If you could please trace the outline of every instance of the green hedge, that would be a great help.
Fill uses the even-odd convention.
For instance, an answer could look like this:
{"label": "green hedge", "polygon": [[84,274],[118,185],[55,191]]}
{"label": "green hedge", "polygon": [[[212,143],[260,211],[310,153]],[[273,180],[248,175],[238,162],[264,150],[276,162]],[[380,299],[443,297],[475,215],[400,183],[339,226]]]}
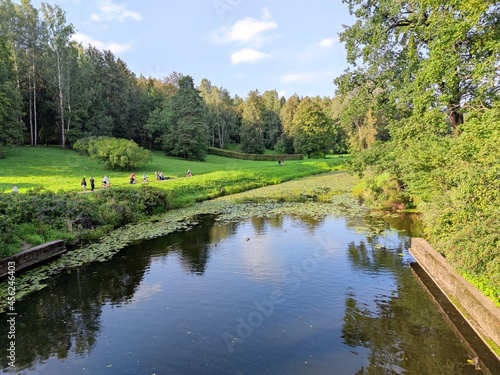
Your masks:
{"label": "green hedge", "polygon": [[301,154],[283,154],[279,155],[261,154],[250,154],[231,151],[213,147],[208,147],[208,153],[211,154],[226,157],[238,159],[260,161],[267,161],[290,160],[303,160],[305,155]]}

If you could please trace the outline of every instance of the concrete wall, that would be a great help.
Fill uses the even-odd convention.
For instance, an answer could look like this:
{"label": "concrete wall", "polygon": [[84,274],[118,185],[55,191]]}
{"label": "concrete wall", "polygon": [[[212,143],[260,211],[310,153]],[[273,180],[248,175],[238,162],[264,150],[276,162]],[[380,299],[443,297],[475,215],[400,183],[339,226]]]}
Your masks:
{"label": "concrete wall", "polygon": [[39,263],[63,253],[67,251],[65,244],[62,240],[59,240],[48,243],[23,251],[12,256],[11,257],[0,260],[0,277],[7,275],[8,267],[8,262],[15,262],[15,268],[16,272],[33,265]]}
{"label": "concrete wall", "polygon": [[421,266],[447,296],[453,302],[458,301],[459,305],[457,307],[482,338],[491,340],[500,346],[500,309],[496,305],[451,268],[446,262],[444,258],[437,252],[422,238],[412,238],[411,248],[410,251],[413,256]]}

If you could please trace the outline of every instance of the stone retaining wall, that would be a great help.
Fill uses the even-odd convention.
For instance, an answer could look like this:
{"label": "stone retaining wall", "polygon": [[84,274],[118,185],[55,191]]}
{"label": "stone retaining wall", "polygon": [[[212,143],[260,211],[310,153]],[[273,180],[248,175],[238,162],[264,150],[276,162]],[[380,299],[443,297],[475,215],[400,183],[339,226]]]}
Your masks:
{"label": "stone retaining wall", "polygon": [[65,244],[62,240],[58,240],[25,250],[10,257],[0,260],[0,277],[7,275],[9,262],[15,262],[15,268],[16,272],[28,267],[64,253],[67,251]]}
{"label": "stone retaining wall", "polygon": [[445,294],[453,303],[458,302],[459,306],[457,307],[472,326],[484,340],[490,340],[500,347],[500,308],[495,305],[491,300],[486,297],[461,276],[457,274],[445,260],[443,256],[434,250],[424,238],[412,238],[411,247],[410,251],[413,256],[421,266]]}

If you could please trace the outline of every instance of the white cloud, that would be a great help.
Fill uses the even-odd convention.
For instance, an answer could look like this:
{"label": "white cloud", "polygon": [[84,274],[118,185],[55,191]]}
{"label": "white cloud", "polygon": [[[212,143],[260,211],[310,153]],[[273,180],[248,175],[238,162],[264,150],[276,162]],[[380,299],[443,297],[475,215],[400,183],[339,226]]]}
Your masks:
{"label": "white cloud", "polygon": [[81,33],[77,33],[73,35],[72,39],[77,42],[82,44],[86,48],[89,44],[101,50],[109,50],[114,53],[120,53],[129,50],[132,46],[129,44],[107,43],[94,39],[87,35]]}
{"label": "white cloud", "polygon": [[91,14],[91,19],[94,21],[111,21],[117,19],[121,22],[128,18],[131,18],[137,21],[141,21],[142,17],[139,13],[132,11],[128,10],[125,5],[113,3],[113,0],[101,0],[101,2],[98,6],[100,12]]}
{"label": "white cloud", "polygon": [[246,48],[232,54],[231,57],[232,64],[237,64],[242,63],[249,62],[253,63],[263,59],[271,57],[270,55],[253,49],[247,48]]}
{"label": "white cloud", "polygon": [[337,41],[333,38],[326,38],[322,40],[319,45],[325,48],[330,47]]}
{"label": "white cloud", "polygon": [[278,24],[271,20],[271,15],[268,8],[263,8],[262,12],[263,12],[261,19],[249,17],[239,20],[230,27],[224,26],[213,32],[210,36],[211,40],[216,43],[226,43],[237,42],[249,44],[256,46],[262,45],[264,41],[262,34],[267,31],[278,28]]}

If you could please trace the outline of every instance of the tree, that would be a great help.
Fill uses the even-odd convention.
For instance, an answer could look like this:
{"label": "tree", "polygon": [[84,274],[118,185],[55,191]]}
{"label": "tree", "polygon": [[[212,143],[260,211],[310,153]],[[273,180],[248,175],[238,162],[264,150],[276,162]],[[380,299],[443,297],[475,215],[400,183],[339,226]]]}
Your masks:
{"label": "tree", "polygon": [[74,149],[88,156],[93,159],[101,161],[107,168],[115,170],[129,170],[134,169],[152,161],[152,156],[151,151],[139,147],[134,141],[109,137],[91,137],[89,138],[82,138],[75,142]]}
{"label": "tree", "polygon": [[323,156],[329,152],[334,146],[336,138],[336,130],[331,119],[325,113],[317,102],[313,102],[310,98],[306,97],[298,106],[293,121],[295,132],[294,147],[297,152],[307,154],[309,158],[315,156]]}
{"label": "tree", "polygon": [[229,90],[212,85],[208,79],[203,79],[199,89],[207,108],[207,122],[209,127],[211,142],[212,145],[223,149],[227,141],[228,142],[235,130],[237,122],[237,116],[233,101],[228,91]]}
{"label": "tree", "polygon": [[473,6],[466,0],[458,0],[451,2],[440,0],[426,0],[403,2],[396,2],[389,0],[347,0],[350,10],[359,20],[352,26],[347,27],[341,35],[341,41],[346,43],[348,62],[356,66],[361,59],[364,67],[354,72],[349,71],[335,81],[344,95],[361,86],[356,78],[364,75],[364,82],[371,82],[374,87],[382,87],[386,91],[389,103],[395,103],[399,111],[405,112],[410,110],[411,115],[417,118],[426,117],[436,119],[436,114],[446,114],[452,131],[457,132],[464,119],[464,111],[491,105],[493,99],[498,93],[499,83],[497,70],[500,27],[498,21],[500,6],[497,1],[489,0],[479,2]]}
{"label": "tree", "polygon": [[282,130],[281,141],[279,147],[280,151],[283,150],[287,153],[294,153],[293,140],[294,142],[294,132],[293,119],[298,106],[301,100],[296,93],[288,98],[282,106],[280,112],[280,118],[282,125]]}
{"label": "tree", "polygon": [[263,93],[262,97],[263,111],[263,120],[264,124],[263,129],[263,135],[264,139],[265,147],[269,149],[273,148],[276,143],[280,137],[283,131],[280,116],[281,105],[280,100],[278,94],[276,90],[268,90]]}
{"label": "tree", "polygon": [[260,154],[264,152],[265,148],[263,134],[263,115],[262,117],[263,110],[262,99],[257,89],[250,92],[246,100],[243,105],[242,118],[242,123],[240,131],[241,147],[243,152]]}
{"label": "tree", "polygon": [[74,32],[74,27],[70,24],[66,24],[66,19],[64,11],[57,5],[53,6],[42,2],[42,11],[47,30],[47,49],[51,67],[55,70],[52,83],[56,90],[56,94],[61,133],[61,144],[63,148],[66,147],[66,132],[69,128],[70,122],[66,122],[66,109],[70,106],[68,90],[69,86],[68,82],[71,78],[67,67],[70,45],[70,39]]}
{"label": "tree", "polygon": [[179,81],[179,89],[169,102],[164,112],[166,130],[163,139],[163,147],[167,155],[178,156],[186,159],[199,160],[205,160],[208,144],[208,127],[206,123],[206,108],[203,101],[195,87],[191,76],[184,76]]}
{"label": "tree", "polygon": [[18,119],[21,113],[21,97],[19,91],[16,87],[14,80],[15,73],[11,57],[12,53],[11,49],[7,45],[6,38],[0,34],[0,146],[7,144],[18,144],[22,143],[23,137],[23,131],[22,124]]}

